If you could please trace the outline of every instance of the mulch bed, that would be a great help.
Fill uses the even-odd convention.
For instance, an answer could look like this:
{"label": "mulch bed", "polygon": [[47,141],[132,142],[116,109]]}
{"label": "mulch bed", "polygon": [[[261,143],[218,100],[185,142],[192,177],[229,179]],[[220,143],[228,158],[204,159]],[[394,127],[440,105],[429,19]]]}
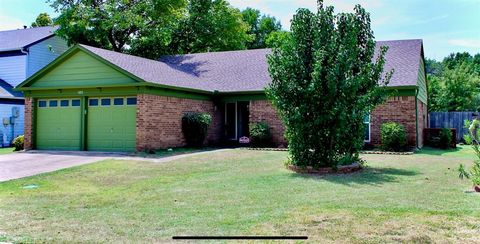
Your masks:
{"label": "mulch bed", "polygon": [[355,172],[363,169],[362,165],[358,163],[354,163],[350,165],[340,166],[336,169],[329,167],[316,169],[310,166],[304,167],[306,168],[299,167],[292,165],[288,165],[288,169],[289,169],[297,173],[304,174],[326,175],[327,174],[346,174]]}
{"label": "mulch bed", "polygon": [[[397,152],[379,151],[362,151],[359,153],[364,154],[375,154],[394,155],[413,155],[414,153],[413,151],[401,152]],[[244,147],[240,148],[243,149],[247,150],[264,151],[288,151],[288,148],[258,148]]]}
{"label": "mulch bed", "polygon": [[240,148],[243,149],[247,150],[264,151],[288,151],[288,148],[256,148],[244,147]]}
{"label": "mulch bed", "polygon": [[396,152],[380,151],[362,151],[359,153],[364,154],[376,154],[393,155],[413,155],[414,153],[413,151],[401,152]]}

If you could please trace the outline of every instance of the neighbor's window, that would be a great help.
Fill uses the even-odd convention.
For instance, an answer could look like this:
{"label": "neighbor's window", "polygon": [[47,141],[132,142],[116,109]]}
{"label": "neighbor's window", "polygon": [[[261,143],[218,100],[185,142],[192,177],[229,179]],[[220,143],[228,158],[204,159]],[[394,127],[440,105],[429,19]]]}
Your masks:
{"label": "neighbor's window", "polygon": [[49,103],[49,107],[57,107],[58,105],[58,101],[56,100],[50,100]]}
{"label": "neighbor's window", "polygon": [[364,119],[365,129],[364,141],[366,142],[370,142],[370,115],[366,115]]}
{"label": "neighbor's window", "polygon": [[98,106],[98,99],[89,99],[89,106]]}
{"label": "neighbor's window", "polygon": [[60,102],[60,106],[63,107],[68,107],[69,105],[69,100],[61,100]]}
{"label": "neighbor's window", "polygon": [[73,100],[72,101],[72,105],[73,107],[77,107],[80,106],[80,99],[75,99]]}
{"label": "neighbor's window", "polygon": [[47,105],[47,101],[39,101],[38,103],[38,107],[46,107]]}
{"label": "neighbor's window", "polygon": [[122,98],[114,98],[114,105],[119,105],[119,106],[124,104],[124,99]]}
{"label": "neighbor's window", "polygon": [[109,98],[103,98],[105,99],[101,99],[101,105],[104,106],[109,106],[111,103],[111,99]]}
{"label": "neighbor's window", "polygon": [[127,98],[127,105],[135,105],[137,104],[137,100],[136,97],[129,97],[131,98]]}

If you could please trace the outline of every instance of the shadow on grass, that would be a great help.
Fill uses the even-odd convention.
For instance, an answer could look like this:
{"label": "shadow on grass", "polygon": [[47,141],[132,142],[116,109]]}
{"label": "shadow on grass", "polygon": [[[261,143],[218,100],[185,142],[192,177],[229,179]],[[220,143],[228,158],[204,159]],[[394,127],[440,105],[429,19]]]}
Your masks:
{"label": "shadow on grass", "polygon": [[416,154],[423,155],[430,155],[441,156],[447,154],[454,154],[459,152],[462,151],[463,147],[459,147],[451,149],[446,149],[446,150],[428,147],[425,147],[420,150],[421,151],[416,152]]}
{"label": "shadow on grass", "polygon": [[465,157],[471,157],[475,155],[475,154],[471,146],[465,145],[457,145],[457,147],[453,149],[449,149],[445,150],[428,147],[425,147],[415,153],[417,155],[438,156],[444,156]]}
{"label": "shadow on grass", "polygon": [[291,173],[291,176],[295,178],[300,178],[317,180],[322,181],[327,181],[339,184],[348,185],[358,184],[365,185],[381,185],[386,183],[399,182],[399,177],[410,176],[415,176],[421,174],[415,171],[402,169],[392,168],[372,168],[368,167],[358,172],[347,174],[316,175],[308,174]]}

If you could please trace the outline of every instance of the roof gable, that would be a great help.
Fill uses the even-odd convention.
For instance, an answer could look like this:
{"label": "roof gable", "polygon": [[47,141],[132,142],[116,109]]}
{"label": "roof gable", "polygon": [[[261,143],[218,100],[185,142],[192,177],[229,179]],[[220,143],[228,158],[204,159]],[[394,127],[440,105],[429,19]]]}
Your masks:
{"label": "roof gable", "polygon": [[71,48],[45,67],[17,86],[18,90],[27,90],[33,88],[62,88],[85,87],[94,87],[117,86],[136,84],[144,81],[139,78],[110,63],[78,45]]}
{"label": "roof gable", "polygon": [[42,27],[22,29],[16,30],[0,31],[0,52],[7,51],[18,50],[48,38],[54,35],[54,31],[59,27],[46,26],[48,27]]}

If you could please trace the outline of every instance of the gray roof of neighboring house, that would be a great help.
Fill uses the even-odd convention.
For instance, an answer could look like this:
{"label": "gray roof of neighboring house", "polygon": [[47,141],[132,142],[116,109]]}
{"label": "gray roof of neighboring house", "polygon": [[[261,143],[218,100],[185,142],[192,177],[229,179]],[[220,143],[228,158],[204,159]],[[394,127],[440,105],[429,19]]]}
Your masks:
{"label": "gray roof of neighboring house", "polygon": [[23,95],[22,92],[14,91],[12,86],[4,80],[0,79],[0,98],[6,98],[10,99],[15,98],[23,99]]}
{"label": "gray roof of neighboring house", "polygon": [[37,42],[54,35],[54,31],[59,27],[53,27],[49,26],[47,27],[43,27],[20,29],[16,30],[0,31],[0,51],[8,51],[19,50],[22,48],[30,45]]}
{"label": "gray roof of neighboring house", "polygon": [[[262,91],[271,81],[268,70],[267,56],[272,50],[264,49],[218,52],[204,53],[170,56],[164,57],[157,61],[124,54],[88,46],[80,45],[115,65],[148,82],[171,86],[195,89],[207,91],[234,92]],[[401,40],[399,41],[383,41],[377,42],[377,48],[385,45],[389,47],[386,57],[385,71],[394,70],[389,86],[413,86],[417,85],[419,65],[422,55],[422,40]]]}

